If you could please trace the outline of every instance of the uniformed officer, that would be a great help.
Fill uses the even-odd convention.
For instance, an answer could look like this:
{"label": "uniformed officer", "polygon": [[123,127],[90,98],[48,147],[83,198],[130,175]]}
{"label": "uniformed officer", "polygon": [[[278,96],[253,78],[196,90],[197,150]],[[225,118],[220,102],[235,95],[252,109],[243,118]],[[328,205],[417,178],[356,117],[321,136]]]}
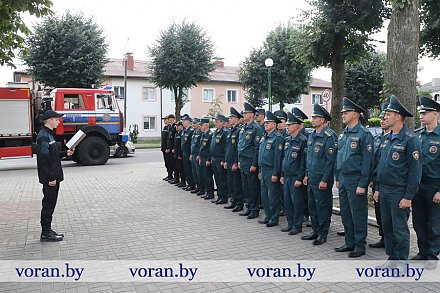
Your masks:
{"label": "uniformed officer", "polygon": [[183,128],[183,124],[181,120],[176,123],[176,133],[174,137],[175,142],[173,151],[176,164],[175,179],[176,183],[173,183],[178,187],[182,187],[186,186],[186,177],[184,171],[182,145]]}
{"label": "uniformed officer", "polygon": [[195,191],[195,185],[192,174],[192,169],[190,157],[191,149],[191,143],[194,130],[191,126],[192,118],[188,115],[183,118],[183,129],[181,141],[182,146],[183,160],[184,173],[186,178],[186,185],[182,188],[186,191]]}
{"label": "uniformed officer", "polygon": [[[386,137],[389,133],[389,126],[385,122],[385,110],[388,106],[390,104],[386,102],[381,104],[380,108],[381,112],[379,115],[381,128],[383,132],[375,136],[374,141],[374,155],[373,170],[372,189],[373,195],[376,189],[375,186],[375,181],[376,183],[375,176],[376,172],[375,170],[377,166],[376,165],[379,147],[385,140]],[[369,244],[369,247],[374,248],[381,248],[385,247],[383,233],[382,225],[382,221],[380,209],[380,205],[378,201],[374,201],[375,214],[376,218],[376,222],[379,227],[379,232],[380,240],[376,243]]]}
{"label": "uniformed officer", "polygon": [[244,119],[245,123],[240,131],[239,136],[238,149],[239,167],[241,171],[242,184],[244,197],[246,200],[246,210],[238,215],[243,216],[247,216],[248,219],[253,219],[259,217],[259,190],[258,185],[259,181],[258,176],[258,153],[260,140],[263,134],[261,128],[254,120],[256,109],[245,101],[244,106]]}
{"label": "uniformed officer", "polygon": [[[307,187],[303,183],[300,188],[302,191],[303,196],[304,200],[304,220],[305,224],[307,227],[311,227],[311,224],[309,220],[308,202],[308,198]],[[293,107],[291,113],[295,116],[299,118],[300,120],[304,122],[308,117],[302,110],[296,107]],[[303,135],[308,139],[309,135],[304,126],[304,123],[299,123],[300,129],[300,134]]]}
{"label": "uniformed officer", "polygon": [[326,242],[328,232],[330,223],[332,200],[331,190],[334,180],[334,169],[336,146],[333,136],[326,125],[327,121],[331,121],[331,117],[328,113],[322,106],[315,103],[312,116],[312,125],[315,129],[309,136],[307,147],[306,175],[302,183],[308,186],[308,194],[309,198],[308,205],[311,218],[313,231],[308,235],[300,237],[303,240],[314,240],[312,245],[320,245]]}
{"label": "uniformed officer", "polygon": [[265,109],[263,108],[258,108],[255,116],[255,120],[262,130],[264,134],[265,131],[265,122],[264,124],[265,116]]}
{"label": "uniformed officer", "polygon": [[168,136],[169,135],[168,130],[168,123],[169,125],[168,119],[168,115],[162,118],[163,121],[164,119],[164,126],[161,133],[161,151],[163,155],[164,162],[167,172],[167,176],[162,179],[166,181],[172,179],[172,173],[170,169],[169,163],[167,159],[166,153]]}
{"label": "uniformed officer", "polygon": [[224,167],[227,171],[228,181],[228,189],[231,200],[230,204],[224,207],[226,209],[232,209],[232,212],[237,212],[243,210],[243,194],[242,187],[240,170],[238,168],[238,143],[240,128],[238,121],[242,116],[234,107],[230,107],[230,112],[229,119],[231,127],[227,134],[227,143],[225,155],[225,162]]}
{"label": "uniformed officer", "polygon": [[211,164],[211,160],[212,156],[211,157],[210,149],[211,141],[213,133],[209,128],[209,118],[201,118],[201,128],[202,132],[201,141],[201,145],[198,159],[199,161],[199,165],[201,166],[203,175],[203,183],[205,187],[206,194],[201,195],[201,197],[207,200],[214,198],[214,191],[213,172]]}
{"label": "uniformed officer", "polygon": [[295,235],[302,232],[302,225],[304,214],[305,201],[304,203],[303,181],[305,174],[307,138],[301,134],[300,135],[302,120],[291,113],[287,113],[288,117],[287,124],[289,135],[286,139],[284,149],[284,158],[282,164],[282,176],[280,181],[283,185],[284,193],[284,207],[287,217],[288,226],[281,229],[282,232],[289,232],[289,235]]}
{"label": "uniformed officer", "polygon": [[376,180],[376,190],[373,198],[380,201],[381,212],[386,254],[388,255],[388,261],[383,266],[392,266],[396,265],[395,260],[407,260],[409,252],[409,248],[410,234],[407,221],[409,216],[412,199],[417,192],[421,177],[420,146],[420,141],[416,135],[404,125],[404,118],[413,116],[400,102],[396,97],[392,95],[388,106],[385,112],[385,123],[389,126],[391,131],[384,143],[380,145],[379,150]]}
{"label": "uniformed officer", "polygon": [[271,111],[266,111],[265,128],[266,132],[260,142],[258,162],[259,170],[259,178],[261,181],[261,197],[265,213],[265,219],[257,221],[261,224],[266,224],[267,227],[272,227],[278,225],[281,199],[282,193],[280,181],[281,171],[281,165],[284,146],[284,139],[281,134],[277,131],[277,124],[281,122]]}
{"label": "uniformed officer", "polygon": [[205,188],[203,184],[201,168],[198,162],[197,156],[199,156],[201,140],[201,135],[202,133],[200,127],[200,118],[193,118],[193,127],[194,131],[191,140],[191,152],[190,157],[192,169],[192,174],[195,186],[195,190],[192,190],[191,193],[199,195],[203,195],[205,192]]}
{"label": "uniformed officer", "polygon": [[39,181],[43,186],[43,198],[42,203],[41,218],[40,222],[42,227],[42,232],[40,236],[40,241],[47,242],[63,241],[64,234],[60,234],[52,230],[51,223],[52,223],[53,215],[56,205],[60,186],[60,182],[64,179],[61,161],[61,157],[71,156],[74,150],[60,151],[54,138],[54,134],[53,130],[59,125],[59,118],[64,115],[51,110],[46,110],[42,116],[44,123],[44,125],[39,132],[36,139],[37,149],[37,165]]}
{"label": "uniformed officer", "polygon": [[213,203],[218,204],[224,204],[228,202],[228,194],[227,175],[226,171],[223,166],[225,158],[225,153],[227,141],[227,131],[224,127],[224,123],[228,120],[224,115],[218,114],[215,118],[215,125],[216,129],[212,137],[210,147],[210,152],[212,159],[212,167],[217,188],[217,199],[212,201]]}
{"label": "uniformed officer", "polygon": [[284,139],[289,136],[286,126],[287,117],[287,113],[286,112],[281,110],[278,110],[273,113],[280,121],[281,122],[277,124],[277,129]]}
{"label": "uniformed officer", "polygon": [[176,162],[174,158],[174,152],[173,154],[174,146],[174,138],[176,133],[175,116],[174,114],[169,114],[168,117],[169,124],[168,125],[168,131],[167,148],[165,151],[169,164],[171,173],[170,174],[172,179],[167,181],[170,182],[168,183],[174,184],[177,182],[174,176],[175,175],[176,167]]}
{"label": "uniformed officer", "polygon": [[367,232],[368,210],[368,202],[367,193],[372,171],[373,149],[373,138],[371,134],[365,127],[361,125],[360,116],[366,111],[348,98],[343,98],[342,120],[346,127],[339,138],[336,162],[336,186],[339,190],[339,196],[341,215],[345,233],[345,243],[342,247],[335,248],[335,252],[350,252],[348,256],[353,258],[361,256],[365,254],[365,249]]}
{"label": "uniformed officer", "polygon": [[420,106],[419,110],[421,123],[425,126],[416,131],[421,143],[421,151],[420,158],[422,165],[422,174],[420,186],[416,195],[413,199],[413,226],[417,234],[418,254],[411,259],[416,260],[428,260],[425,267],[428,269],[436,269],[438,258],[440,251],[440,149],[440,127],[438,122],[440,109],[440,104],[429,98],[425,97],[419,97]]}

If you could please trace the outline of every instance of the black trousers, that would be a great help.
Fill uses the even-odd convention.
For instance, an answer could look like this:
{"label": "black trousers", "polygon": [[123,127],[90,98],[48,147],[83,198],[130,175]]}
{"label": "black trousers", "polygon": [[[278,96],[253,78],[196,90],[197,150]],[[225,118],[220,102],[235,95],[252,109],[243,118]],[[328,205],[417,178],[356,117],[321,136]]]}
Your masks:
{"label": "black trousers", "polygon": [[57,201],[60,184],[57,182],[56,186],[49,186],[49,184],[43,184],[43,195],[41,215],[41,220],[40,222],[42,227],[42,231],[44,232],[48,232],[51,230],[51,226],[53,215]]}
{"label": "black trousers", "polygon": [[[382,220],[381,214],[380,203],[375,201],[374,200],[374,205],[375,211],[376,221],[379,227],[379,236],[383,237]],[[375,192],[375,188],[372,189],[373,195]]]}
{"label": "black trousers", "polygon": [[173,174],[176,170],[176,161],[174,157],[174,155],[171,151],[168,153],[164,153],[166,163],[165,163],[167,167],[168,176],[169,178],[173,178]]}

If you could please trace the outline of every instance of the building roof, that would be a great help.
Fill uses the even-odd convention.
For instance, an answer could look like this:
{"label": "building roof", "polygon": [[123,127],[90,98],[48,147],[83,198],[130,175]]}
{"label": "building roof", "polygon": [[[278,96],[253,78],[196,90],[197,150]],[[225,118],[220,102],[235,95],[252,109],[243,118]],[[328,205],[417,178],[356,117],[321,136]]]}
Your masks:
{"label": "building roof", "polygon": [[424,84],[417,88],[417,89],[419,92],[424,91],[434,91],[432,92],[440,91],[440,85],[438,86],[434,86],[433,87],[432,82],[431,82]]}
{"label": "building roof", "polygon": [[[104,71],[104,75],[108,77],[124,77],[125,69],[123,59],[109,59],[109,62],[105,66]],[[133,70],[127,70],[127,77],[149,78],[151,75],[148,69],[149,63],[148,61],[134,60],[134,65]]]}
{"label": "building roof", "polygon": [[312,76],[310,83],[310,87],[317,88],[332,88],[332,87],[331,83],[320,79],[314,78]]}

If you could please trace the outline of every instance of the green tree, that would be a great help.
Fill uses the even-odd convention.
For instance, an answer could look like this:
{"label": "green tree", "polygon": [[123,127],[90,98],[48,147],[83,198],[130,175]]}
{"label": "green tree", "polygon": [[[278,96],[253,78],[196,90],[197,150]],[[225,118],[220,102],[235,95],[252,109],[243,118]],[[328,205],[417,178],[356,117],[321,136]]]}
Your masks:
{"label": "green tree", "polygon": [[332,127],[339,133],[342,129],[342,122],[340,111],[342,108],[342,102],[345,92],[345,60],[355,60],[361,56],[367,51],[372,49],[369,43],[371,33],[379,30],[382,26],[386,10],[382,0],[309,0],[308,2],[312,7],[310,11],[305,11],[304,16],[307,22],[303,27],[302,37],[298,39],[303,41],[295,43],[292,46],[297,53],[300,59],[308,62],[314,67],[322,66],[331,67],[332,71],[332,99],[331,103]]}
{"label": "green tree", "polygon": [[421,43],[422,47],[421,48],[423,53],[432,57],[440,57],[440,1],[436,0],[421,0],[421,22],[423,23],[420,38]]}
{"label": "green tree", "polygon": [[73,14],[68,12],[60,17],[48,17],[40,24],[36,25],[34,34],[27,38],[28,54],[22,56],[24,61],[29,67],[32,74],[36,80],[50,87],[76,87],[89,88],[93,85],[100,85],[104,77],[103,70],[107,61],[106,57],[108,45],[102,30],[91,18],[87,19],[81,14]]}
{"label": "green tree", "polygon": [[366,109],[373,109],[380,106],[381,102],[380,97],[384,82],[384,71],[386,59],[386,55],[383,53],[369,52],[366,56],[355,62],[347,62],[346,67],[346,96]]}
{"label": "green tree", "polygon": [[151,67],[152,81],[160,87],[169,89],[174,93],[175,99],[175,113],[176,117],[180,117],[180,111],[184,105],[183,96],[183,90],[196,86],[200,82],[204,82],[209,80],[209,75],[215,68],[213,61],[213,44],[202,28],[195,24],[183,21],[180,23],[174,23],[161,33],[155,45],[149,48],[149,50],[152,60]]}
{"label": "green tree", "polygon": [[219,114],[223,114],[222,106],[223,102],[224,95],[220,94],[216,96],[211,104],[210,108],[208,111],[208,112],[207,116],[214,117],[215,117]]}
{"label": "green tree", "polygon": [[[419,0],[392,0],[392,10],[391,19],[388,28],[387,51],[387,60],[386,64],[384,90],[387,96],[393,94],[397,96],[402,103],[411,113],[415,113],[416,109],[416,100],[417,90],[416,88],[418,57],[419,52],[420,18],[419,12],[420,4]],[[406,123],[408,127],[414,128],[414,119],[408,119]]]}
{"label": "green tree", "polygon": [[29,35],[30,31],[21,18],[22,13],[27,12],[32,15],[39,17],[51,14],[52,0],[22,0],[18,1],[14,0],[2,0],[0,3],[0,30],[2,37],[0,40],[0,65],[7,65],[14,68],[13,59],[15,56],[14,50],[19,49],[23,49],[25,41],[24,35]]}
{"label": "green tree", "polygon": [[304,63],[296,60],[294,53],[290,48],[291,42],[295,42],[299,34],[297,29],[290,25],[285,26],[280,25],[268,34],[262,47],[258,49],[253,50],[250,54],[240,66],[239,75],[240,80],[247,92],[247,100],[255,106],[262,106],[264,97],[268,97],[268,70],[265,66],[265,59],[271,57],[274,63],[271,69],[271,93],[274,104],[279,103],[282,110],[285,104],[296,102],[302,93],[307,93],[310,79],[310,72],[311,68]]}

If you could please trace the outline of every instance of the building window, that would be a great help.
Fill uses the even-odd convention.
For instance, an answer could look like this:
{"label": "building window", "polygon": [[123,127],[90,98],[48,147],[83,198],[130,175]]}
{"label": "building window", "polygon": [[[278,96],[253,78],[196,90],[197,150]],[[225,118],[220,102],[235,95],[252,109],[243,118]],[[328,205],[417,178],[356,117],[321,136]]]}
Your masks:
{"label": "building window", "polygon": [[154,87],[142,87],[142,95],[143,101],[154,101],[156,100],[155,89]]}
{"label": "building window", "polygon": [[209,102],[209,103],[213,102],[214,93],[214,89],[203,89],[203,93],[202,100],[204,102]]}
{"label": "building window", "polygon": [[323,103],[322,95],[320,94],[312,94],[312,104],[318,104],[322,105]]}
{"label": "building window", "polygon": [[82,95],[78,94],[65,94],[64,97],[64,109],[68,110],[75,109],[83,109],[85,108],[83,99]]}
{"label": "building window", "polygon": [[237,90],[227,90],[227,102],[230,103],[237,103]]}
{"label": "building window", "polygon": [[115,86],[114,89],[115,97],[119,99],[123,99],[124,97],[125,92],[125,88],[122,86]]}
{"label": "building window", "polygon": [[144,130],[155,130],[156,128],[156,124],[155,119],[156,121],[155,117],[149,116],[144,116],[143,121],[143,125]]}
{"label": "building window", "polygon": [[[187,89],[183,89],[183,92],[182,99],[184,103],[188,102],[190,100],[189,95],[189,90]],[[174,91],[171,91],[171,102],[175,102],[175,98]]]}

